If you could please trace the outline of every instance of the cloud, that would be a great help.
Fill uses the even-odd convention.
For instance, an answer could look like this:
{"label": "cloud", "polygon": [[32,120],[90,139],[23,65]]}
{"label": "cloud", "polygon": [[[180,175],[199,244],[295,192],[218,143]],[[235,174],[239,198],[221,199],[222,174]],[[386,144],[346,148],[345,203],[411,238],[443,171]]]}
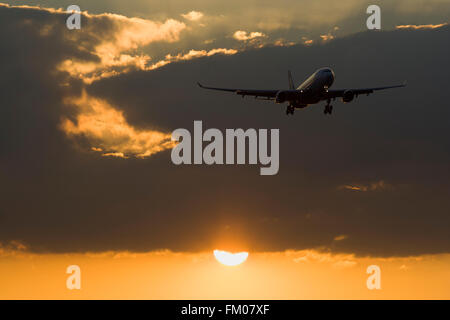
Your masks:
{"label": "cloud", "polygon": [[295,45],[297,43],[290,41],[288,41],[284,39],[279,39],[275,41],[273,45],[276,46],[283,47],[287,47]]}
{"label": "cloud", "polygon": [[340,241],[344,240],[348,238],[348,235],[339,235],[335,237],[334,236],[334,241]]}
{"label": "cloud", "polygon": [[65,12],[67,11],[62,8],[49,8],[37,6],[29,5],[12,5],[5,3],[0,3],[0,7],[11,8],[16,8],[32,10],[49,12],[50,13],[67,13]]}
{"label": "cloud", "polygon": [[24,253],[27,253],[29,249],[27,245],[20,241],[16,240],[9,240],[11,241],[3,242],[0,241],[0,258],[8,257],[13,256],[19,256]]}
{"label": "cloud", "polygon": [[317,250],[303,250],[299,251],[286,251],[286,256],[290,257],[296,263],[311,263],[330,264],[336,267],[354,267],[357,263],[356,258],[354,254],[338,254],[330,252],[325,252]]}
{"label": "cloud", "polygon": [[[186,28],[185,24],[173,19],[169,19],[164,22],[159,22],[138,18],[131,18],[120,15],[107,13],[103,14],[93,15],[87,13],[83,13],[84,18],[89,20],[82,29],[83,33],[66,38],[67,41],[72,41],[76,43],[79,51],[88,52],[97,59],[83,59],[71,58],[63,60],[57,67],[59,71],[68,72],[72,77],[81,79],[88,84],[100,79],[109,77],[135,69],[145,70],[152,58],[148,55],[144,53],[136,53],[137,50],[152,43],[159,42],[166,42],[171,43],[179,41],[181,32]],[[97,33],[100,24],[105,22],[109,24],[107,33]],[[82,42],[79,37],[89,37]]]}
{"label": "cloud", "polygon": [[307,45],[308,46],[313,44],[314,42],[314,40],[310,39],[309,39],[306,37],[302,37],[303,44]]}
{"label": "cloud", "polygon": [[416,25],[398,25],[397,24],[396,29],[416,29],[414,30],[421,29],[434,29],[443,27],[447,25],[449,23],[441,23],[443,24],[438,24]]}
{"label": "cloud", "polygon": [[[182,22],[172,19],[162,22],[110,13],[92,14],[82,11],[82,29],[63,32],[63,40],[78,50],[78,54],[74,53],[72,57],[59,61],[57,67],[58,71],[67,72],[74,78],[78,78],[89,84],[97,80],[128,72],[134,69],[144,69],[153,58],[147,54],[142,52],[143,47],[158,42],[173,43],[179,41],[181,32],[186,29],[186,25]],[[50,13],[55,15],[68,16],[63,9],[43,8],[34,6],[13,6],[0,4],[4,8],[19,9]],[[49,36],[55,28],[54,24],[47,23],[42,25],[36,24],[42,37]],[[63,25],[59,30],[65,30]],[[28,19],[28,23],[34,23]]]}
{"label": "cloud", "polygon": [[204,15],[202,12],[195,11],[191,11],[185,14],[181,14],[182,17],[188,20],[193,21],[197,21],[201,19]]}
{"label": "cloud", "polygon": [[219,54],[228,55],[235,55],[238,51],[234,49],[216,48],[217,49],[212,49],[208,51],[206,50],[197,50],[191,49],[188,53],[184,54],[180,53],[174,56],[170,54],[166,55],[165,59],[159,61],[145,68],[144,70],[154,70],[161,67],[173,62],[184,61],[192,60],[192,59],[204,57],[208,57]]}
{"label": "cloud", "polygon": [[261,32],[254,32],[248,33],[245,31],[238,30],[233,34],[233,38],[239,41],[245,41],[252,40],[257,38],[266,37],[266,35]]}
{"label": "cloud", "polygon": [[208,51],[204,50],[191,50],[186,54],[179,54],[175,56],[170,55],[170,54],[165,57],[169,61],[177,61],[190,60],[195,58],[204,57],[209,57],[217,54],[232,55],[237,53],[238,51],[234,49],[216,48],[218,49],[213,49]]}
{"label": "cloud", "polygon": [[[116,76],[136,70],[151,71],[173,62],[182,61],[218,54],[233,54],[238,51],[234,49],[215,48],[207,50],[198,50],[192,49],[186,54],[166,55],[164,59],[153,62],[154,58],[143,51],[144,47],[157,42],[173,43],[180,41],[181,34],[186,28],[185,23],[172,19],[167,19],[164,23],[150,20],[107,13],[94,15],[84,12],[83,16],[90,20],[83,29],[84,42],[76,35],[66,38],[67,41],[73,41],[81,52],[88,52],[97,59],[83,59],[71,57],[62,61],[56,68],[62,72],[68,72],[71,77],[83,80],[87,85],[99,80]],[[98,25],[106,22],[108,26],[108,31],[100,37],[97,33]],[[186,17],[196,20],[203,14],[192,10]]]}
{"label": "cloud", "polygon": [[109,157],[114,157],[126,159],[128,158],[130,158],[123,153],[121,152],[112,152],[110,153],[106,153],[102,154],[102,156]]}
{"label": "cloud", "polygon": [[[299,35],[304,35],[311,39],[316,39],[339,26],[339,35],[346,35],[366,30],[365,23],[361,23],[361,14],[365,14],[366,5],[360,1],[353,0],[338,4],[328,0],[309,1],[303,0],[288,0],[283,4],[264,1],[258,3],[256,11],[254,2],[245,3],[238,0],[228,0],[225,6],[219,5],[202,0],[195,5],[202,10],[193,8],[183,0],[171,0],[173,9],[169,10],[159,2],[147,2],[143,5],[139,0],[132,0],[125,3],[115,3],[113,7],[115,12],[131,17],[139,11],[141,17],[151,17],[163,21],[174,18],[182,21],[190,25],[183,34],[180,52],[187,49],[186,44],[189,48],[210,49],[200,46],[203,39],[217,38],[217,47],[229,47],[229,36],[237,30],[256,30],[267,35],[267,40],[272,43],[282,37],[288,42],[294,42],[298,43]],[[421,0],[400,0],[395,2],[383,4],[384,8],[383,29],[388,30],[394,28],[399,21],[407,21],[412,25],[419,25],[423,23],[432,24],[443,21],[448,18],[449,8],[445,0],[431,0],[427,2],[427,10],[423,10],[423,4]],[[98,6],[94,3],[82,3],[82,9],[91,12],[98,11]],[[60,3],[55,0],[48,0],[45,5],[59,7]],[[204,15],[197,21],[202,23],[190,23],[189,17],[195,18]],[[209,28],[202,28],[203,23],[207,24]],[[11,3],[20,3],[20,1],[14,0]],[[148,54],[153,58],[154,54]]]}
{"label": "cloud", "polygon": [[355,191],[368,191],[368,188],[365,186],[346,185],[342,185],[344,186],[340,186],[338,189],[342,190],[345,189]]}
{"label": "cloud", "polygon": [[94,151],[101,152],[107,151],[102,156],[107,156],[125,158],[129,156],[133,156],[137,158],[144,158],[173,147],[174,143],[171,140],[171,134],[153,130],[137,129],[129,125],[124,117],[123,112],[118,110],[103,100],[92,97],[84,92],[82,96],[78,98],[67,99],[65,103],[76,106],[78,113],[74,120],[63,118],[61,125],[62,130],[70,137],[76,137],[81,136],[87,139],[90,145],[90,149]]}
{"label": "cloud", "polygon": [[370,191],[391,190],[393,187],[389,184],[382,180],[376,182],[374,182],[368,185],[343,185],[338,187],[339,190],[343,190],[360,191],[365,192]]}
{"label": "cloud", "polygon": [[323,41],[327,41],[331,40],[335,38],[334,35],[331,34],[331,33],[327,33],[329,34],[320,35],[320,37]]}
{"label": "cloud", "polygon": [[164,22],[159,22],[138,18],[131,18],[115,14],[103,14],[89,17],[97,17],[95,18],[106,16],[114,22],[115,31],[111,39],[101,43],[97,48],[97,52],[105,54],[107,50],[113,50],[114,55],[124,51],[133,49],[150,44],[150,43],[159,41],[172,42],[178,41],[180,36],[180,32],[186,28],[185,24],[173,19],[169,19]]}

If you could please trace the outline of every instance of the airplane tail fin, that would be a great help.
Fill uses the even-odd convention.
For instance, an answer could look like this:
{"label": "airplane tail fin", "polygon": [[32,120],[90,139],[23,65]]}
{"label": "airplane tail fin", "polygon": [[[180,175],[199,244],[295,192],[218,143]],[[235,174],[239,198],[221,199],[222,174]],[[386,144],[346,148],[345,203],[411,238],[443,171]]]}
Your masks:
{"label": "airplane tail fin", "polygon": [[288,76],[289,88],[290,90],[294,90],[295,88],[295,86],[293,80],[292,75],[290,70],[288,70]]}

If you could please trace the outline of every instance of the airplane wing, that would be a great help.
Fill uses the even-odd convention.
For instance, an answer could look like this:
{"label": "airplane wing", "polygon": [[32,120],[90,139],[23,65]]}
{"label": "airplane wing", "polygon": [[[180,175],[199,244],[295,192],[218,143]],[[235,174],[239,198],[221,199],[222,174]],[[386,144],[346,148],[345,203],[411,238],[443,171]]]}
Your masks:
{"label": "airplane wing", "polygon": [[220,88],[219,88],[203,86],[202,84],[198,83],[197,83],[201,88],[206,89],[222,91],[228,92],[232,92],[242,96],[242,97],[249,96],[255,96],[255,98],[261,97],[266,99],[269,100],[274,100],[277,94],[280,90],[264,90],[242,89]]}
{"label": "airplane wing", "polygon": [[369,88],[353,89],[349,89],[331,90],[333,89],[328,90],[325,94],[325,98],[330,98],[343,97],[343,95],[345,91],[349,91],[353,92],[356,96],[361,94],[365,94],[369,95],[375,91],[383,90],[387,89],[405,87],[407,83],[403,83],[405,84],[399,85],[381,87]]}

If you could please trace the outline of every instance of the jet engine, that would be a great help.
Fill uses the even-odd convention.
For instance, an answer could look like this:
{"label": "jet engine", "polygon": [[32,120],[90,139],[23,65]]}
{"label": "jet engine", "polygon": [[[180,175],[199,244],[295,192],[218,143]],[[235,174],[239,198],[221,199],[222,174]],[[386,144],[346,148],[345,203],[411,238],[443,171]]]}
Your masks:
{"label": "jet engine", "polygon": [[354,98],[355,95],[353,91],[349,90],[345,90],[343,94],[342,101],[346,103],[351,102]]}
{"label": "jet engine", "polygon": [[284,91],[279,91],[276,95],[275,102],[278,103],[282,103],[290,101],[295,101],[299,99],[299,92],[295,90],[282,90]]}

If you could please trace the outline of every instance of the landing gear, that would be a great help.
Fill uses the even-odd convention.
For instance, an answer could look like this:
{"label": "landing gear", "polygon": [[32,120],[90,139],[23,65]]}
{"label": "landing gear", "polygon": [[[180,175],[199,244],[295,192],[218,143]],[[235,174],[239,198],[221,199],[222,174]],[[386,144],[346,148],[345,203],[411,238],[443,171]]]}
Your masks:
{"label": "landing gear", "polygon": [[326,105],[324,110],[324,114],[332,114],[333,106],[331,105]]}
{"label": "landing gear", "polygon": [[333,108],[333,107],[334,106],[330,105],[330,100],[328,100],[324,110],[324,114],[330,114],[331,116]]}
{"label": "landing gear", "polygon": [[290,115],[289,114],[293,115],[295,110],[295,109],[292,105],[288,105],[290,106],[287,106],[286,113],[286,115]]}

